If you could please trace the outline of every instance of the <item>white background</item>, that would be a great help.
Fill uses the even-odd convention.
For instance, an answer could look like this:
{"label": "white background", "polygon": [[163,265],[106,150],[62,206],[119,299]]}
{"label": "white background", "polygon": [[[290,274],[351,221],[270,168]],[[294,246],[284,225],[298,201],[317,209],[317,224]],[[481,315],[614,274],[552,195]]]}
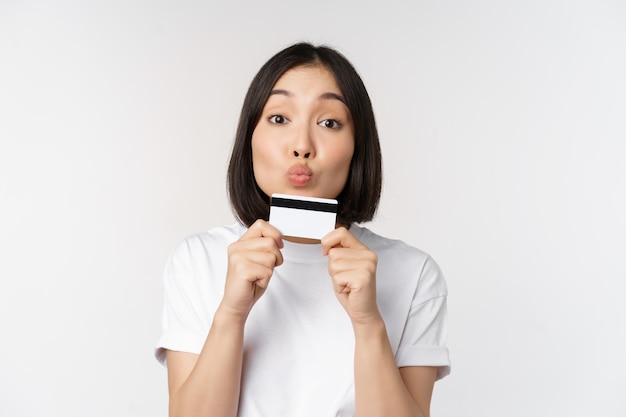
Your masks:
{"label": "white background", "polygon": [[274,53],[299,39],[331,44],[346,54],[362,75],[374,103],[384,154],[385,184],[378,218],[368,226],[383,234],[402,239],[431,253],[445,271],[449,286],[449,343],[454,372],[435,386],[432,416],[585,416],[626,417],[626,309],[624,299],[626,225],[626,4],[622,1],[404,1],[364,2],[315,1],[217,2],[203,1],[0,1],[0,416],[166,416],[166,372],[151,356],[159,332],[162,297],[161,272],[170,251],[183,236],[233,221],[225,194],[225,170],[243,96],[255,72]]}

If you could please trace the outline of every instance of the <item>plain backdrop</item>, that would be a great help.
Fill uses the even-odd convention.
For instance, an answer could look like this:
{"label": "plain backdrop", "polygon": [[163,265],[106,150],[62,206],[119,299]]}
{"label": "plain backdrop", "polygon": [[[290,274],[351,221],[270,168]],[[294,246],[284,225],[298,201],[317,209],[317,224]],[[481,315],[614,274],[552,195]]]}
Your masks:
{"label": "plain backdrop", "polygon": [[157,416],[167,415],[166,372],[152,356],[159,333],[162,298],[161,273],[171,249],[187,235],[234,221],[225,194],[225,170],[243,96],[254,74],[271,55],[293,42],[304,40],[335,46],[354,63],[369,90],[379,125],[385,168],[384,192],[377,219],[366,226],[384,235],[401,239],[430,253],[444,269],[449,285],[449,345],[453,366],[452,374],[436,384],[431,415],[439,417],[626,416],[625,250],[626,246],[626,4],[623,0],[435,1],[263,1],[217,2],[193,0],[0,1],[0,416]]}

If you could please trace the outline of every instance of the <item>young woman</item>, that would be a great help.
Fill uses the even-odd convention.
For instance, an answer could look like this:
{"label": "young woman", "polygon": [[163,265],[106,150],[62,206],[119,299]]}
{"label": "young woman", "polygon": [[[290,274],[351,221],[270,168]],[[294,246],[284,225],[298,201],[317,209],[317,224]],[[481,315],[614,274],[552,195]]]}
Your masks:
{"label": "young woman", "polygon": [[[228,171],[229,196],[239,223],[188,237],[173,252],[164,273],[165,297],[163,332],[157,346],[156,357],[167,365],[171,416],[272,416],[417,416],[428,416],[434,382],[448,374],[450,365],[446,344],[446,284],[438,266],[428,255],[399,241],[388,239],[356,224],[372,220],[378,204],[381,188],[381,155],[371,103],[362,81],[350,63],[335,50],[303,43],[290,46],[270,59],[253,79],[244,103]],[[269,196],[275,193],[338,199],[337,227],[317,242],[284,237],[268,222]]]}

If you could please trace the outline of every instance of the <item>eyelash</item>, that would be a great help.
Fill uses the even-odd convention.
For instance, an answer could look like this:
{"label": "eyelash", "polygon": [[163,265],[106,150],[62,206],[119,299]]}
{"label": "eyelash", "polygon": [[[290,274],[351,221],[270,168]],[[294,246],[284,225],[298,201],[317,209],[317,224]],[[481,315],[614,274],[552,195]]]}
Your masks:
{"label": "eyelash", "polygon": [[[281,115],[273,115],[268,118],[268,121],[269,119],[270,123],[279,124],[285,124],[288,119],[285,117]],[[279,122],[275,119],[280,118],[283,120]]]}
{"label": "eyelash", "polygon": [[[332,129],[337,129],[341,127],[342,125],[342,123],[335,119],[326,119],[317,124],[320,125],[320,126]],[[327,124],[329,122],[334,125],[332,126],[326,126],[326,122]]]}
{"label": "eyelash", "polygon": [[[319,126],[335,130],[342,127],[342,123],[335,119],[325,119],[318,123]],[[286,117],[278,114],[279,115],[272,115],[268,117],[269,122],[275,124],[285,124],[288,120]],[[327,126],[327,122],[331,124],[331,126]]]}

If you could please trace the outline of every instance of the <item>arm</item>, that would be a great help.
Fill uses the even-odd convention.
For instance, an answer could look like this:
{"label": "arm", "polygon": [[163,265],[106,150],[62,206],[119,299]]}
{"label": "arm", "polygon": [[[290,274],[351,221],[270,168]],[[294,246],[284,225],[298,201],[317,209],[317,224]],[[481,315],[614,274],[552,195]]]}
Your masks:
{"label": "arm", "polygon": [[168,384],[170,400],[169,407],[171,417],[182,416],[236,416],[239,398],[243,348],[243,334],[245,321],[228,315],[219,309],[216,313],[204,346],[200,355],[183,352],[167,351]]}
{"label": "arm", "polygon": [[381,317],[380,322],[355,326],[355,382],[356,412],[359,417],[392,415],[396,416],[429,417],[430,402],[438,368],[432,367],[412,367],[398,368],[387,334],[384,323]]}
{"label": "arm", "polygon": [[210,330],[200,355],[181,352],[167,351],[168,382],[170,401],[170,417],[201,417],[236,417],[238,408],[242,366],[244,328],[247,317],[252,307],[265,291],[273,272],[274,267],[281,264],[283,260],[280,251],[282,244],[280,233],[266,222],[258,220],[238,241],[230,245],[228,252],[228,268],[224,296],[214,316]]}
{"label": "arm", "polygon": [[377,263],[377,256],[344,228],[337,228],[322,239],[323,251],[329,258],[329,272],[333,280],[333,286],[338,299],[352,320],[355,337],[355,356],[354,361],[355,383],[355,400],[356,412],[359,417],[391,416],[398,417],[428,417],[431,397],[436,375],[436,368],[424,367],[416,367],[398,368],[387,334],[384,322],[376,304],[376,292],[375,279]]}

